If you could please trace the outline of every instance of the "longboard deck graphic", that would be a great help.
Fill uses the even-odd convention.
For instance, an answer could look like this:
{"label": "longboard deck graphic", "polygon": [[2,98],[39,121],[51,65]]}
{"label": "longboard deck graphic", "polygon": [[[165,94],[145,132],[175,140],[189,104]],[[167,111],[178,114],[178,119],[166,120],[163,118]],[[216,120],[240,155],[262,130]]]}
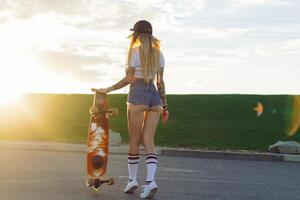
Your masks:
{"label": "longboard deck graphic", "polygon": [[114,178],[107,178],[106,176],[108,160],[109,126],[108,118],[112,116],[116,116],[118,114],[118,110],[114,108],[108,109],[108,103],[106,94],[96,92],[94,96],[93,105],[90,109],[90,119],[88,135],[87,140],[87,185],[95,191],[98,191],[100,187],[103,183],[107,183],[111,186],[114,182]]}

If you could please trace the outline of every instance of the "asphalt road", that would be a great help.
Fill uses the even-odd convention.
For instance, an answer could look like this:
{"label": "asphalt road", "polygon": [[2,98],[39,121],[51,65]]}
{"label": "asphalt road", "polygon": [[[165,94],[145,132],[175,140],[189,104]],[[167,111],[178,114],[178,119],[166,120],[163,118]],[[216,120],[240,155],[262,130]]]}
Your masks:
{"label": "asphalt road", "polygon": [[[157,182],[160,187],[155,199],[170,199],[174,200],[207,199],[272,199],[285,200],[300,199],[300,163],[274,162],[250,161],[211,159],[205,159],[174,157],[159,157],[159,168]],[[139,190],[133,195],[124,194],[122,191],[127,179],[127,160],[126,155],[111,155],[110,160],[110,175],[116,178],[114,186],[103,186],[103,192],[97,195],[89,191],[85,185],[85,153],[34,151],[10,150],[2,150],[0,152],[0,200],[90,200],[103,199],[108,200],[139,199]],[[140,183],[143,183],[145,175],[145,169],[144,160],[143,158],[140,166],[139,179]]]}

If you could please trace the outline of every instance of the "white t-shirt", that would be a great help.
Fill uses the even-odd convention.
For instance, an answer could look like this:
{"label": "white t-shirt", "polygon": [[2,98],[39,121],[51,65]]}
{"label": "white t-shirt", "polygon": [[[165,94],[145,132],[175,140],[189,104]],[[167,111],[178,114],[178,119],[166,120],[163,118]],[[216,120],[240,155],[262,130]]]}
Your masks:
{"label": "white t-shirt", "polygon": [[[134,76],[136,78],[143,78],[141,64],[139,53],[139,48],[137,47],[133,48],[132,47],[131,54],[131,58],[128,64],[130,68],[131,67],[135,67],[135,71]],[[162,52],[160,52],[160,66],[162,69],[165,65],[165,60]]]}

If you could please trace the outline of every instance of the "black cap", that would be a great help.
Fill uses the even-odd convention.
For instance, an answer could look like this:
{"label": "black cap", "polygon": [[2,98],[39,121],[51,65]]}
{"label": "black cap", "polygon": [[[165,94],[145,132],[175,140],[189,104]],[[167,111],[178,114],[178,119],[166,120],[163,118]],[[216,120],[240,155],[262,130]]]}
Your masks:
{"label": "black cap", "polygon": [[129,29],[132,31],[138,32],[141,33],[152,34],[152,27],[151,23],[145,20],[141,20],[137,22],[136,22],[133,28]]}

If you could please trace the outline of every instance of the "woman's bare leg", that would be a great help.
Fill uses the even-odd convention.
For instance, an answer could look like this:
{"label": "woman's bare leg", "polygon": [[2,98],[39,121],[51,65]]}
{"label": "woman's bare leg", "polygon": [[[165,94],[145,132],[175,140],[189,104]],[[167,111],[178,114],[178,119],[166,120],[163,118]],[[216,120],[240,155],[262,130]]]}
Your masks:
{"label": "woman's bare leg", "polygon": [[146,158],[145,156],[147,168],[147,175],[146,182],[150,184],[154,180],[157,167],[157,164],[158,156],[157,156],[154,142],[154,138],[159,119],[160,116],[161,106],[155,106],[150,109],[150,111],[147,111],[146,114],[144,122],[143,133],[143,142],[145,147],[146,153]]}
{"label": "woman's bare leg", "polygon": [[159,120],[160,116],[161,108],[161,106],[155,106],[150,108],[150,110],[146,112],[143,130],[142,137],[143,135],[143,142],[147,154],[152,154],[150,153],[156,154],[156,151],[154,141],[155,134]]}
{"label": "woman's bare leg", "polygon": [[[130,181],[136,180],[134,181],[136,182],[131,182],[137,184],[136,181],[138,167],[139,159],[139,145],[142,128],[144,120],[144,113],[147,107],[148,106],[138,105],[130,105],[129,103],[127,113],[128,117],[129,139],[128,161],[128,176]],[[133,193],[136,188],[136,186],[131,189],[127,190],[128,189],[123,190],[127,193]],[[132,183],[128,183],[129,185]]]}
{"label": "woman's bare leg", "polygon": [[140,138],[144,121],[144,113],[146,109],[147,111],[147,106],[143,105],[133,105],[129,104],[127,110],[128,125],[129,133],[129,154],[138,154],[139,152],[139,148]]}

